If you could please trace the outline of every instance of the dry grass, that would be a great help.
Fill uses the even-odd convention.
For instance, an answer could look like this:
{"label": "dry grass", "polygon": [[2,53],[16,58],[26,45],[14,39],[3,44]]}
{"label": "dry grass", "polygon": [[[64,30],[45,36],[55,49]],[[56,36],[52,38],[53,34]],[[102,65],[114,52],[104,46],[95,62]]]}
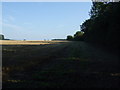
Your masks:
{"label": "dry grass", "polygon": [[0,40],[0,45],[37,45],[50,44],[62,43],[63,42],[69,42],[67,41],[49,41],[35,40],[29,40],[25,41],[19,40]]}

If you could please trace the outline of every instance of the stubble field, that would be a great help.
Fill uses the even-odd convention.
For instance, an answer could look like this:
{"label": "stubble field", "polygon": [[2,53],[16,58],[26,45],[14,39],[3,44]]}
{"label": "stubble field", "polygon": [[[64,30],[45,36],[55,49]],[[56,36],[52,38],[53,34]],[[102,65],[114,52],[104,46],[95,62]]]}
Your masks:
{"label": "stubble field", "polygon": [[58,41],[29,41],[29,43],[26,41],[22,41],[24,42],[10,44],[10,43],[2,45],[2,68],[3,84],[3,88],[62,88],[89,88],[94,87],[101,88],[119,88],[120,73],[118,67],[119,69],[119,59],[117,54],[114,54],[102,49],[102,48],[94,46],[88,43],[84,42],[78,42]]}

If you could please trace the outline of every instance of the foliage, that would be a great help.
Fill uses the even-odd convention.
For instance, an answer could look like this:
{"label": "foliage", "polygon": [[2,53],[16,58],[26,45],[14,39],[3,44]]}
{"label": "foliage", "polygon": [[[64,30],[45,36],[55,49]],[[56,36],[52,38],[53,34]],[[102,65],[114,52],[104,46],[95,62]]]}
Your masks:
{"label": "foliage", "polygon": [[101,2],[93,2],[93,3],[90,13],[90,19],[89,19],[82,23],[81,27],[81,31],[85,32],[84,33],[83,37],[84,41],[92,42],[95,43],[113,48],[118,48],[119,46],[119,39],[120,37],[119,38],[120,31],[119,33],[120,26],[119,28],[120,20],[120,16],[119,18],[120,14],[119,12],[120,8],[120,2],[105,2],[107,3]]}
{"label": "foliage", "polygon": [[74,35],[74,36],[69,35],[67,36],[67,40],[78,41],[83,40],[83,37],[82,37],[84,33],[83,31],[77,31]]}
{"label": "foliage", "polygon": [[4,40],[4,35],[1,35],[0,33],[0,40]]}
{"label": "foliage", "polygon": [[77,31],[74,35],[74,40],[78,41],[81,40],[82,40],[82,35],[83,37],[84,32],[80,31]]}
{"label": "foliage", "polygon": [[67,40],[73,40],[73,36],[69,35],[67,36]]}

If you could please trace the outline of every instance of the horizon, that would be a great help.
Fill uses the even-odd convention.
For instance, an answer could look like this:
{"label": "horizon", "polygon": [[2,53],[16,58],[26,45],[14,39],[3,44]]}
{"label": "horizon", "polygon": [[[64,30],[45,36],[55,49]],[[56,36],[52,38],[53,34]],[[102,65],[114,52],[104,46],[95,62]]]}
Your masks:
{"label": "horizon", "polygon": [[75,34],[76,31],[80,31],[80,25],[87,19],[89,19],[89,13],[92,3],[90,2],[3,2],[2,5],[2,33],[5,37],[6,39],[23,40],[23,39],[30,40],[43,40],[62,39],[66,39],[67,35],[71,35]]}

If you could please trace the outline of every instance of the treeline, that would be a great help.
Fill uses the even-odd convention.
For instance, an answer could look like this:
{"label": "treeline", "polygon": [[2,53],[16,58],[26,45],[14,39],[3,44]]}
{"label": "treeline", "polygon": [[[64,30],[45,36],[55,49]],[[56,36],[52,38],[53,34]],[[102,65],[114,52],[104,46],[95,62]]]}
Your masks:
{"label": "treeline", "polygon": [[[80,39],[78,40],[83,40],[85,41],[94,43],[110,47],[114,48],[118,48],[119,47],[120,25],[120,2],[93,2],[92,7],[89,14],[90,14],[90,19],[86,20],[83,24],[82,22],[81,29],[82,30],[78,32],[84,32],[82,36],[78,35],[76,37]],[[70,37],[71,36],[67,36],[67,40],[75,40],[75,39],[76,38],[72,37],[73,39],[69,39]]]}
{"label": "treeline", "polygon": [[67,36],[67,40],[74,41],[79,41],[83,40],[83,36],[84,32],[82,31],[78,31],[73,35],[75,36],[69,35]]}
{"label": "treeline", "polygon": [[0,34],[0,40],[4,40],[4,35]]}

